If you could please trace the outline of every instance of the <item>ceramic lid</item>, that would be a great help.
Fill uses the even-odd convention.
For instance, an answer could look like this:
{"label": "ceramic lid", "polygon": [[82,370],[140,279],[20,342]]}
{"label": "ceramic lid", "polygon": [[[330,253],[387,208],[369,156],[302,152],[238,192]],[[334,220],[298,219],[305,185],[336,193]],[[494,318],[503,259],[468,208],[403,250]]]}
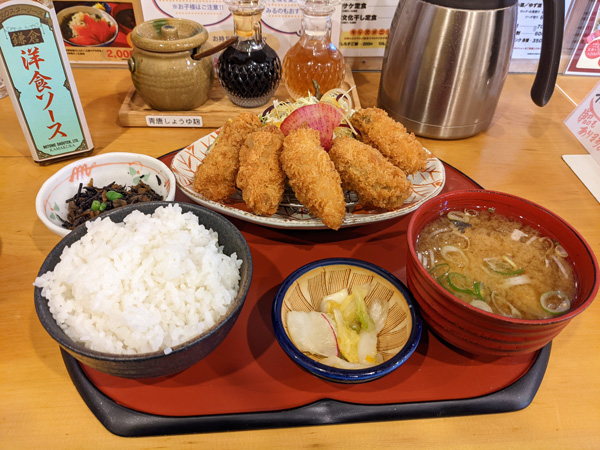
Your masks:
{"label": "ceramic lid", "polygon": [[208,38],[208,33],[202,25],[194,21],[185,19],[168,18],[166,19],[156,19],[145,22],[136,26],[130,34],[131,39],[133,46],[144,50],[156,52],[174,52],[190,50],[201,46]]}

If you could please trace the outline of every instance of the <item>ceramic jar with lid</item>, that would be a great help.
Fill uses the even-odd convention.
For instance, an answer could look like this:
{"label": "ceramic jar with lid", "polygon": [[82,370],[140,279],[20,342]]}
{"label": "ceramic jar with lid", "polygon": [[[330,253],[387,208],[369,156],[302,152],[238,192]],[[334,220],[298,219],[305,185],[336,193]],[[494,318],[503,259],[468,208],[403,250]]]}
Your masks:
{"label": "ceramic jar with lid", "polygon": [[134,87],[143,100],[153,109],[161,111],[185,111],[194,109],[206,102],[213,84],[214,76],[212,58],[208,56],[197,60],[193,56],[207,50],[208,33],[202,25],[187,19],[168,18],[151,20],[136,26],[130,34],[133,49],[132,56],[128,62]]}

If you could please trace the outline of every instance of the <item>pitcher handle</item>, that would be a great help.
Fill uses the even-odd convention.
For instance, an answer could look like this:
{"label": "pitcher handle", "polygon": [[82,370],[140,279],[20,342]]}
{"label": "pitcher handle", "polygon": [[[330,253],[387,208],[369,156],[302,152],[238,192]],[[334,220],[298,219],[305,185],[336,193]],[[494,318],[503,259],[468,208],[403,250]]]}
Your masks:
{"label": "pitcher handle", "polygon": [[545,106],[550,99],[553,93],[557,77],[560,62],[563,38],[565,6],[564,0],[543,0],[543,27],[541,51],[538,67],[534,82],[531,91],[531,97],[534,103],[540,107]]}

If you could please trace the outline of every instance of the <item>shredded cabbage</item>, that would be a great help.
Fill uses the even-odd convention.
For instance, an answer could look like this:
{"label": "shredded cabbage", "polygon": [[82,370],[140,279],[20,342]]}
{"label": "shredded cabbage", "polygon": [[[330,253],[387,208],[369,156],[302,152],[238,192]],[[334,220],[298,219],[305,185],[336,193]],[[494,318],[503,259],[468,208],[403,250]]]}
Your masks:
{"label": "shredded cabbage", "polygon": [[352,133],[356,133],[349,120],[354,112],[352,99],[349,94],[353,87],[346,91],[339,89],[333,89],[322,95],[320,99],[316,97],[308,92],[306,97],[301,97],[293,102],[289,101],[281,102],[275,99],[272,106],[265,110],[259,117],[263,124],[272,124],[279,127],[281,124],[292,112],[301,107],[321,102],[330,104],[337,107],[342,111],[343,115],[340,125],[344,124],[351,128]]}

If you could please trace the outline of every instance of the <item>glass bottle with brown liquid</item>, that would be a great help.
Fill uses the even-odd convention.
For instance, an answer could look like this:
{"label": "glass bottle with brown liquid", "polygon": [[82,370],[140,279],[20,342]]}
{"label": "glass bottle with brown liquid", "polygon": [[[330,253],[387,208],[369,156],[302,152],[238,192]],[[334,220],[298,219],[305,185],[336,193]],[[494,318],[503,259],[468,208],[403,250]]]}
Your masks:
{"label": "glass bottle with brown liquid", "polygon": [[286,52],[283,62],[283,78],[288,92],[293,99],[306,96],[309,92],[315,95],[313,80],[318,83],[321,93],[340,87],[345,75],[345,62],[342,54],[331,41],[331,14],[335,11],[335,7],[339,4],[339,0],[298,0],[300,8],[303,13],[300,40]]}
{"label": "glass bottle with brown liquid", "polygon": [[263,0],[225,0],[233,16],[234,28],[237,39],[235,43],[225,49],[218,59],[217,64],[217,75],[221,85],[232,102],[239,106],[251,108],[266,104],[272,97],[278,87],[281,77],[281,62],[277,54],[264,40],[262,34],[261,15],[265,7]]}

